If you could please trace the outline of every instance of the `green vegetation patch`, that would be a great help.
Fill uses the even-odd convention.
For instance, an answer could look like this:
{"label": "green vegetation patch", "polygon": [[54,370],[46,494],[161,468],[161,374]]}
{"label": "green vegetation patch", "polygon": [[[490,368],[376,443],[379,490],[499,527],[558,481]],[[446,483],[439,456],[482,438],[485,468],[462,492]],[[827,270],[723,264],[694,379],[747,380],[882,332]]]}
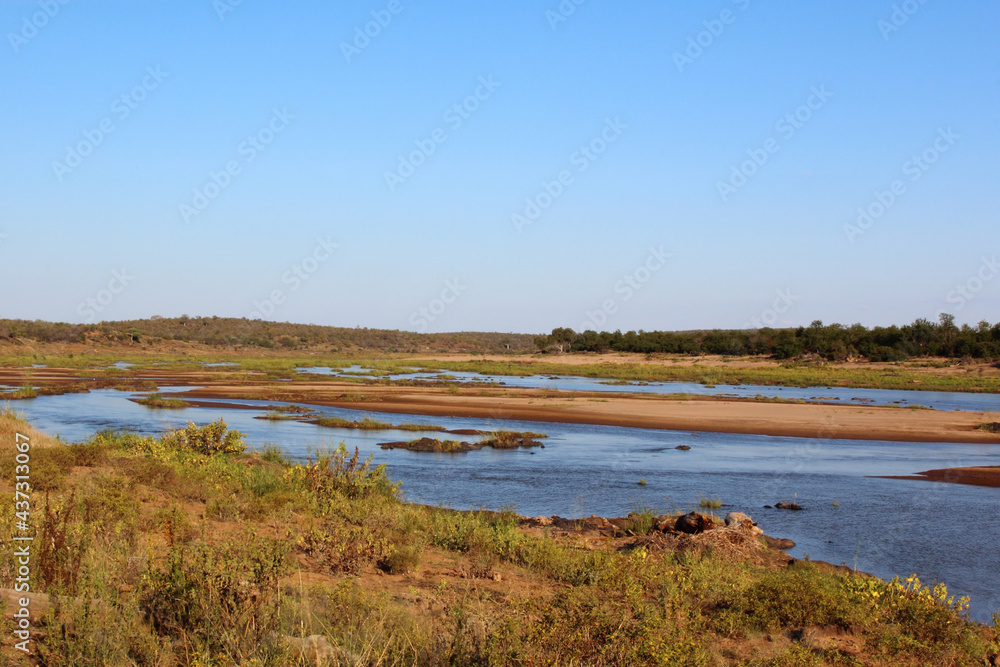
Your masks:
{"label": "green vegetation patch", "polygon": [[4,400],[18,400],[35,398],[39,395],[37,389],[30,385],[23,385],[11,392],[5,392],[0,395]]}
{"label": "green vegetation patch", "polygon": [[167,398],[158,392],[154,392],[141,399],[129,399],[134,402],[151,408],[160,409],[183,409],[191,406],[191,403],[177,398]]}
{"label": "green vegetation patch", "polygon": [[370,417],[366,417],[360,420],[350,420],[334,417],[321,417],[314,419],[310,419],[306,422],[326,427],[371,431],[384,430],[423,431],[447,431],[443,426],[406,423],[396,425],[386,422],[379,421]]}
{"label": "green vegetation patch", "polygon": [[460,453],[479,450],[488,447],[496,449],[511,449],[539,447],[544,448],[543,444],[536,439],[548,437],[543,434],[528,432],[496,431],[485,435],[482,440],[475,442],[436,439],[426,437],[411,441],[380,443],[381,449],[404,449],[417,452]]}

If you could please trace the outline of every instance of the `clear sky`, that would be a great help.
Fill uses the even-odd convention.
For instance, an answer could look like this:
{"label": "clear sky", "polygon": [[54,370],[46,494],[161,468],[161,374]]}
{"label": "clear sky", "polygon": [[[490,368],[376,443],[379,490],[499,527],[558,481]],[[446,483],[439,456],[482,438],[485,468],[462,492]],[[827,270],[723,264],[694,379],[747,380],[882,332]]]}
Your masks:
{"label": "clear sky", "polygon": [[0,3],[0,202],[0,316],[77,322],[180,315],[259,316],[281,321],[433,331],[486,330],[541,332],[557,327],[649,330],[824,323],[891,324],[951,311],[960,323],[1000,319],[998,219],[1000,215],[1000,5],[991,0],[847,0],[836,2],[547,0],[309,2],[248,0],[134,2],[38,0]]}

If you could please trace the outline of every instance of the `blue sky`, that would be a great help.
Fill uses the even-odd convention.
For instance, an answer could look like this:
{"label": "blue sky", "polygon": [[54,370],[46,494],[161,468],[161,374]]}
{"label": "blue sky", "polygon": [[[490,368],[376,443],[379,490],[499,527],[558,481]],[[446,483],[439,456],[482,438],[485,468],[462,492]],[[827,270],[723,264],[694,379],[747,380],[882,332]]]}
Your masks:
{"label": "blue sky", "polygon": [[829,323],[890,324],[952,312],[960,323],[999,319],[997,158],[1000,154],[1000,5],[982,0],[812,3],[717,0],[710,2],[488,1],[450,6],[406,0],[343,3],[186,0],[163,2],[42,1],[0,3],[0,115],[0,277],[0,316],[77,322],[175,315],[263,316],[280,321],[432,331],[483,330],[542,332],[557,326],[645,330]]}

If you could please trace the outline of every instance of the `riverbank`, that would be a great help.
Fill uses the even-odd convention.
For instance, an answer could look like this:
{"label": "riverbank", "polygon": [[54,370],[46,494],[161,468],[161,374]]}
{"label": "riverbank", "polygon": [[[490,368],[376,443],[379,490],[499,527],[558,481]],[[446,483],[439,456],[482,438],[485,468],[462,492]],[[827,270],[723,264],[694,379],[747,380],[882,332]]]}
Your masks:
{"label": "riverbank", "polygon": [[[677,533],[675,518],[642,511],[620,519],[524,519],[511,512],[458,512],[402,502],[384,467],[374,467],[341,449],[304,465],[287,462],[278,451],[243,452],[222,426],[152,437],[100,434],[86,443],[64,446],[32,431],[31,477],[38,550],[32,557],[32,649],[47,664],[203,663],[264,664],[547,664],[568,662],[613,665],[684,664],[740,665],[756,659],[772,664],[929,664],[945,657],[959,664],[983,664],[1000,654],[997,627],[970,623],[961,615],[964,603],[912,581],[885,582],[841,567],[790,559],[744,524],[693,535]],[[8,411],[0,417],[0,469],[13,471],[15,434],[28,428]],[[0,475],[0,492],[13,495],[12,476]],[[11,572],[13,554],[0,553],[0,568]],[[13,665],[21,658],[7,643],[2,650]],[[0,537],[10,539],[15,526],[5,521]]]}

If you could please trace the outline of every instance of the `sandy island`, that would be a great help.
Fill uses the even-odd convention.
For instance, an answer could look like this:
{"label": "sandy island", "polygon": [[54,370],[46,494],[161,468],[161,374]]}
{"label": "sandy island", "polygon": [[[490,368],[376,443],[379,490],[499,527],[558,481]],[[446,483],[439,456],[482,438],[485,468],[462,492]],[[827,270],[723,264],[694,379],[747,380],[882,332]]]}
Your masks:
{"label": "sandy island", "polygon": [[976,429],[983,422],[1000,420],[997,413],[917,410],[903,408],[771,402],[739,399],[693,398],[540,390],[462,389],[456,394],[437,387],[374,386],[332,382],[293,382],[262,386],[214,385],[182,393],[185,398],[238,398],[290,401],[376,412],[507,420],[577,423],[687,431],[754,434],[791,437],[924,442],[1000,444],[1000,436]]}
{"label": "sandy island", "polygon": [[951,468],[925,471],[909,476],[885,476],[885,478],[892,479],[917,480],[936,482],[963,484],[996,488],[1000,488],[1000,466],[982,466],[977,467]]}

